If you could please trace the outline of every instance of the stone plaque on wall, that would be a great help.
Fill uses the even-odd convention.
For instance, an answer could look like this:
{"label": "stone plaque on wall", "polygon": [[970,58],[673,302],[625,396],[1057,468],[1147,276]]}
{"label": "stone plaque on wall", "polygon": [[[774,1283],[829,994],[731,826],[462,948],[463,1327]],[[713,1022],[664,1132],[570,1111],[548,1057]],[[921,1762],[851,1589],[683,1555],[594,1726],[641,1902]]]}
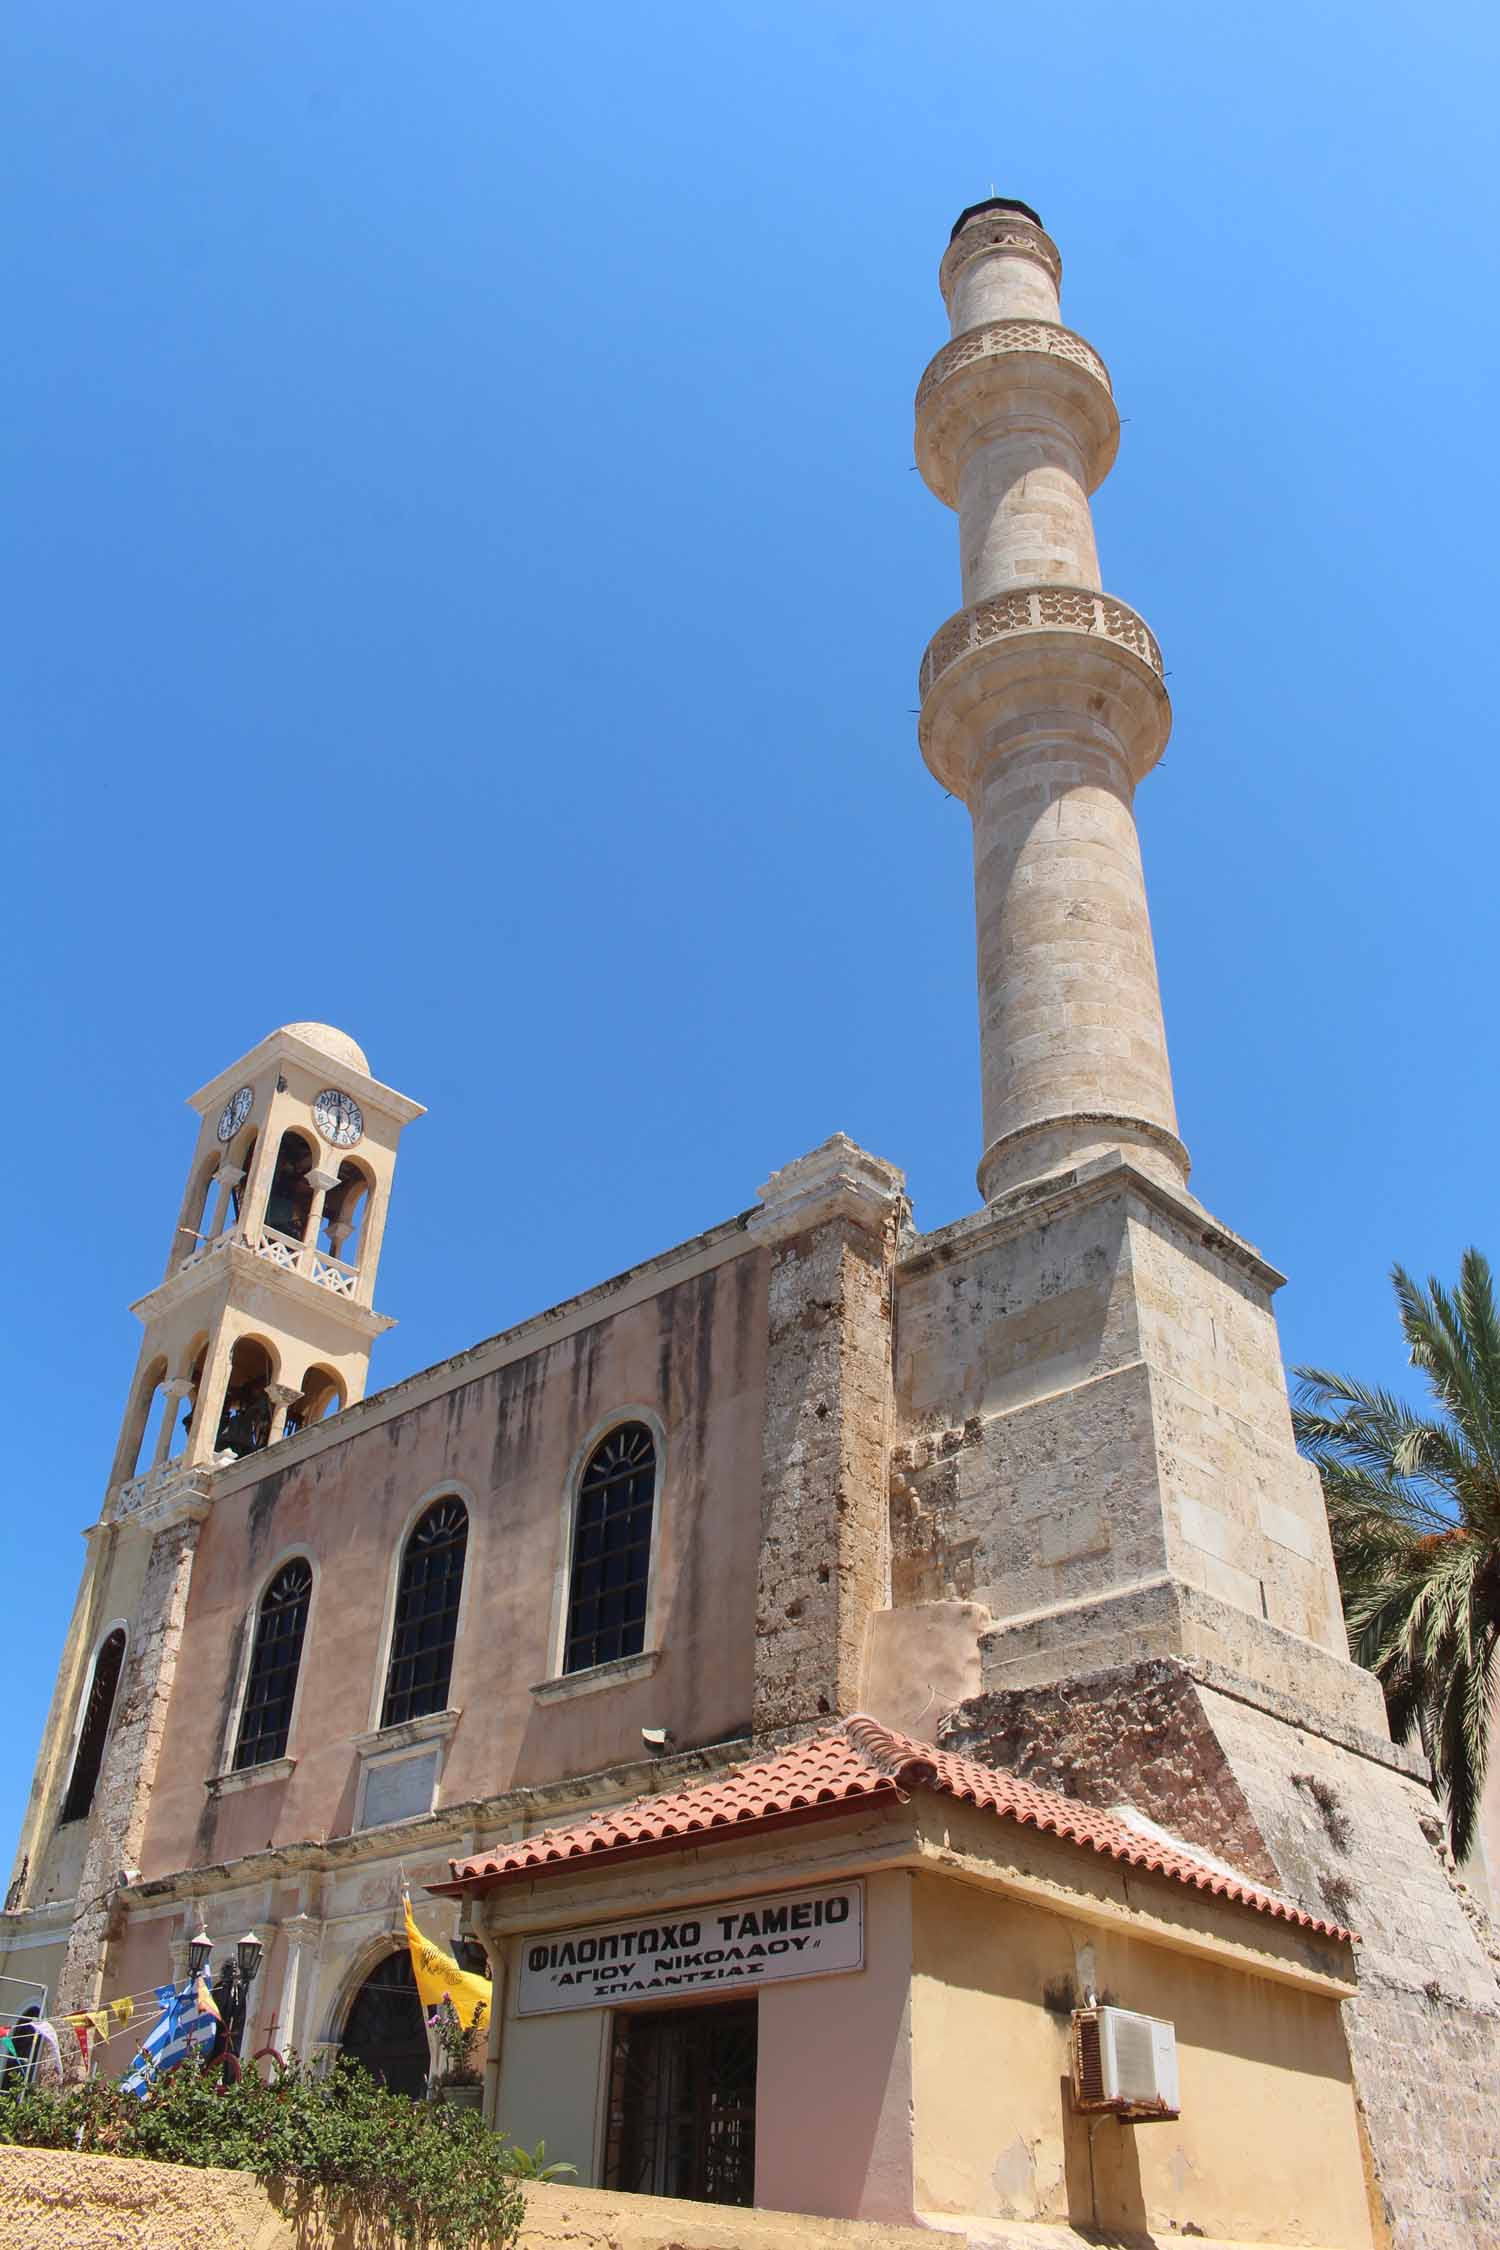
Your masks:
{"label": "stone plaque on wall", "polygon": [[365,1829],[428,1813],[432,1808],[439,1750],[435,1747],[418,1754],[371,1763],[366,1774],[360,1827]]}
{"label": "stone plaque on wall", "polygon": [[768,1894],[619,1923],[590,1926],[520,1941],[517,2013],[523,2016],[681,1996],[688,1991],[743,1992],[765,1983],[863,1968],[863,1885],[855,1881],[812,1891]]}

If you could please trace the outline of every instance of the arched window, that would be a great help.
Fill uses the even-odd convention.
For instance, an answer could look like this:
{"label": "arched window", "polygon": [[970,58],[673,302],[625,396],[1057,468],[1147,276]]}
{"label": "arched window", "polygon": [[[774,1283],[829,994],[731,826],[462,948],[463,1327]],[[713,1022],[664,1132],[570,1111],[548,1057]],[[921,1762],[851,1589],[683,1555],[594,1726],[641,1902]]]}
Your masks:
{"label": "arched window", "polygon": [[451,1674],[467,1540],[468,1518],[463,1502],[451,1494],[439,1500],[422,1515],[407,1540],[398,1585],[391,1650],[381,1725],[390,1726],[446,1709]]}
{"label": "arched window", "polygon": [[88,1817],[99,1778],[126,1647],[126,1632],[119,1627],[109,1633],[97,1652],[71,1775],[59,1820],[64,1824]]}
{"label": "arched window", "polygon": [[656,1452],[652,1434],[644,1424],[631,1422],[614,1429],[594,1449],[581,1480],[575,1516],[563,1668],[567,1674],[641,1652],[644,1642],[656,1477]]}
{"label": "arched window", "polygon": [[312,1584],[312,1569],[305,1559],[298,1557],[282,1566],[268,1586],[259,1605],[251,1663],[233,1763],[236,1771],[285,1757]]}

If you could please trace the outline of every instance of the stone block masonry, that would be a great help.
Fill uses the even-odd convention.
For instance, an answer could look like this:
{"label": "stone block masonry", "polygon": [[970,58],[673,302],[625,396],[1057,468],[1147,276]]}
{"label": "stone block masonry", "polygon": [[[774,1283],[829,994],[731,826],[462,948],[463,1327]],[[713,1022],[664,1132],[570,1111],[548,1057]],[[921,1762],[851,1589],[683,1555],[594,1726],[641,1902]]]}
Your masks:
{"label": "stone block masonry", "polygon": [[837,1135],[821,1149],[785,1168],[768,1183],[751,1229],[767,1243],[772,1260],[763,1451],[762,1532],[757,1591],[754,1725],[757,1736],[860,1706],[871,1616],[889,1602],[888,1520],[891,1290],[898,1227],[905,1210],[902,1175]]}
{"label": "stone block masonry", "polygon": [[55,2013],[82,2012],[99,2004],[114,1894],[125,1873],[138,1865],[174,1686],[200,1525],[208,1503],[193,1491],[185,1491],[134,1535],[151,1539],[138,1612],[133,1622],[119,1694],[119,1704],[97,1789],[73,1924],[55,2002]]}
{"label": "stone block masonry", "polygon": [[1310,1698],[1354,1723],[1383,1730],[1379,1690],[1347,1661],[1327,1526],[1315,1475],[1295,1452],[1270,1298],[1281,1277],[1188,1198],[1117,1155],[1078,1167],[911,1245],[899,1264],[897,1398],[908,1495],[933,1528],[923,1566],[930,1597],[982,1601],[994,1616],[982,1650],[987,1685],[1034,1686],[1149,1654],[1202,1656],[1276,1691]]}

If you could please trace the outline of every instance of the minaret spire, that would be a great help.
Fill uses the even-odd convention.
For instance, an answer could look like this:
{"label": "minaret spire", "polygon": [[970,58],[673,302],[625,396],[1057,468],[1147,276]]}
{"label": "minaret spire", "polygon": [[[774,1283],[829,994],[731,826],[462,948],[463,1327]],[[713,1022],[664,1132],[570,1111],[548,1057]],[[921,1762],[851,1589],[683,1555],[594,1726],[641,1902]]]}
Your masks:
{"label": "minaret spire", "polygon": [[1102,592],[1089,498],[1113,464],[1120,428],[1106,368],[1090,345],[1060,323],[1060,254],[1027,205],[994,197],[961,213],[939,271],[953,336],[924,373],[916,400],[916,461],[931,490],[959,514],[964,608],[937,632],[922,661],[920,743],[931,771],[968,805],[973,818],[984,1129],[979,1185],[987,1201],[1037,1177],[1125,1146],[1142,1169],[1179,1188],[1189,1172],[1176,1118],[1133,804],[1134,786],[1162,754],[1171,723],[1158,646],[1136,612]]}

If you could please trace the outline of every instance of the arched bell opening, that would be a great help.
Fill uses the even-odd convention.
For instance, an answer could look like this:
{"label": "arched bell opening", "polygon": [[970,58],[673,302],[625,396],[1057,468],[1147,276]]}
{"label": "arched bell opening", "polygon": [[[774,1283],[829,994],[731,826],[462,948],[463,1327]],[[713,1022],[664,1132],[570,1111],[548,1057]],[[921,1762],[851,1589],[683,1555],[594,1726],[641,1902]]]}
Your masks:
{"label": "arched bell opening", "polygon": [[228,1451],[240,1458],[263,1449],[269,1443],[274,1405],[269,1393],[276,1374],[276,1363],[269,1347],[258,1338],[243,1335],[234,1345],[214,1451]]}
{"label": "arched bell opening", "polygon": [[169,1447],[169,1457],[174,1457],[184,1449],[190,1437],[198,1407],[208,1356],[209,1339],[206,1333],[200,1333],[190,1344],[183,1360],[184,1372],[179,1406],[174,1409],[178,1418],[178,1427]]}
{"label": "arched bell opening", "polygon": [[328,1191],[324,1202],[319,1239],[320,1250],[348,1265],[358,1268],[373,1194],[373,1183],[363,1167],[355,1160],[347,1159],[339,1164],[336,1186]]}
{"label": "arched bell opening", "polygon": [[221,1210],[219,1222],[221,1231],[226,1225],[237,1225],[241,1218],[258,1139],[258,1129],[252,1126],[247,1129],[227,1153],[223,1169],[230,1181],[227,1212]]}
{"label": "arched bell opening", "polygon": [[160,1358],[150,1363],[140,1376],[123,1451],[126,1479],[143,1473],[166,1455],[161,1451],[164,1420],[171,1416],[172,1404],[164,1389],[167,1372],[167,1360]]}
{"label": "arched bell opening", "polygon": [[174,1236],[168,1271],[175,1272],[202,1249],[209,1236],[214,1191],[219,1169],[219,1156],[215,1154],[206,1158],[190,1182],[179,1225]]}
{"label": "arched bell opening", "polygon": [[284,1433],[290,1436],[342,1410],[346,1397],[345,1387],[338,1375],[328,1368],[316,1366],[306,1372],[301,1393],[288,1410]]}
{"label": "arched bell opening", "polygon": [[281,1136],[265,1210],[265,1223],[268,1228],[299,1245],[303,1242],[312,1206],[313,1188],[309,1175],[317,1166],[317,1152],[310,1140],[297,1129],[289,1129]]}

